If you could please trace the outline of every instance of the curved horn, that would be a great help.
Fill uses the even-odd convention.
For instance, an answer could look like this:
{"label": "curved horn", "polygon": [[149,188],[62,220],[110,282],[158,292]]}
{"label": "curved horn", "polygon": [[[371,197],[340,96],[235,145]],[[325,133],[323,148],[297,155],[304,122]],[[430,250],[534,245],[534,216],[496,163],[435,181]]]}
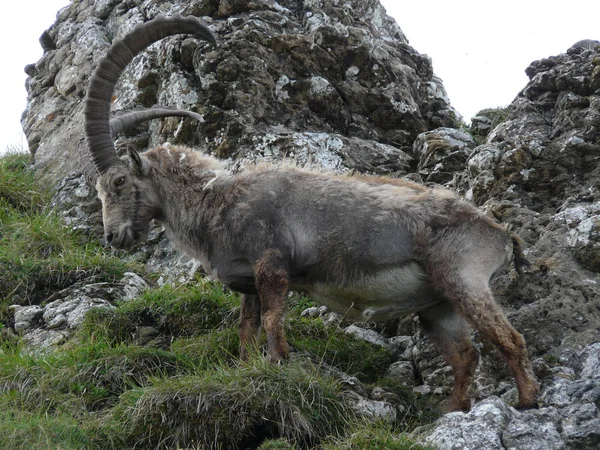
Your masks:
{"label": "curved horn", "polygon": [[125,129],[130,127],[138,123],[159,118],[170,117],[188,117],[196,120],[200,122],[204,121],[203,116],[194,112],[184,110],[156,107],[158,108],[153,108],[125,113],[111,118],[110,121],[110,132],[112,138]]}
{"label": "curved horn", "polygon": [[191,34],[207,41],[216,47],[216,41],[211,31],[194,16],[183,17],[178,15],[170,18],[158,17],[151,21],[137,26],[122,39],[114,42],[106,54],[100,61],[90,81],[84,107],[84,127],[87,144],[92,161],[100,174],[104,173],[109,167],[119,162],[112,139],[109,121],[110,117],[110,106],[115,86],[124,69],[136,55],[153,43],[168,36],[179,34]]}

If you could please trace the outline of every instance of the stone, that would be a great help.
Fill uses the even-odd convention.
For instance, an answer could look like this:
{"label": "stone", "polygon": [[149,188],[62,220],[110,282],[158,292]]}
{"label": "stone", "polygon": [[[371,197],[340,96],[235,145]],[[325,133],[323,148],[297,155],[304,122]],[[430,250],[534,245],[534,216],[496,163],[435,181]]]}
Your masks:
{"label": "stone", "polygon": [[[598,343],[585,347],[579,354],[582,364],[581,375],[578,379],[573,372],[572,380],[564,377],[564,370],[557,371],[557,375],[543,379],[540,401],[540,408],[519,412],[509,406],[497,396],[491,396],[475,404],[469,413],[450,413],[439,419],[433,424],[416,429],[413,435],[435,446],[441,450],[465,448],[482,449],[577,449],[596,448],[600,442],[600,414],[597,406],[600,401],[600,386],[597,382],[597,372],[592,374],[589,370],[595,368],[598,362]],[[502,395],[514,401],[516,392],[511,388]]]}
{"label": "stone", "polygon": [[17,333],[21,333],[35,327],[41,319],[43,315],[44,310],[37,305],[28,306],[13,305],[9,306],[12,311],[14,319],[14,328]]}
{"label": "stone", "polygon": [[25,306],[13,305],[9,308],[13,311],[15,332],[22,334],[25,342],[30,346],[34,346],[38,349],[50,350],[64,343],[79,326],[83,321],[87,312],[93,308],[114,308],[112,303],[118,300],[129,300],[139,296],[148,288],[148,284],[136,274],[128,271],[118,283],[95,283],[91,284],[79,283],[54,294],[42,305]]}
{"label": "stone", "polygon": [[413,144],[413,153],[418,160],[418,168],[420,173],[427,181],[439,183],[444,183],[452,180],[454,172],[458,171],[463,169],[468,158],[476,145],[472,137],[467,133],[459,129],[451,128],[438,128],[438,129],[422,133],[418,135]]}
{"label": "stone", "polygon": [[370,329],[362,328],[355,325],[351,325],[344,329],[345,333],[354,337],[357,339],[362,340],[376,346],[387,348],[389,344],[385,338],[375,331]]}
{"label": "stone", "polygon": [[593,379],[597,380],[600,379],[600,343],[596,343],[591,345],[585,349],[581,352],[581,356],[585,358],[581,372],[581,379]]}
{"label": "stone", "polygon": [[413,386],[416,382],[414,374],[415,374],[415,369],[412,362],[406,361],[398,361],[389,366],[385,373],[385,376],[399,381],[402,385],[407,386]]}
{"label": "stone", "polygon": [[388,342],[393,355],[394,360],[408,361],[412,363],[413,357],[412,352],[414,344],[413,336],[403,335],[395,336],[388,339]]}
{"label": "stone", "polygon": [[435,423],[432,432],[424,431],[428,428],[417,428],[413,434],[422,438],[425,434],[424,442],[436,446],[439,450],[455,449],[504,450],[508,448],[515,449],[561,449],[565,448],[558,433],[552,423],[544,423],[540,426],[533,426],[519,419],[519,413],[496,397],[491,397],[478,404],[468,413],[457,412],[449,413]]}
{"label": "stone", "polygon": [[306,309],[301,312],[301,316],[304,317],[309,317],[314,318],[319,316],[319,307],[314,306],[316,307],[311,307]]}
{"label": "stone", "polygon": [[351,404],[358,414],[373,419],[379,419],[387,422],[392,423],[396,420],[397,414],[396,408],[392,404],[385,401],[372,400],[356,395],[349,396]]}

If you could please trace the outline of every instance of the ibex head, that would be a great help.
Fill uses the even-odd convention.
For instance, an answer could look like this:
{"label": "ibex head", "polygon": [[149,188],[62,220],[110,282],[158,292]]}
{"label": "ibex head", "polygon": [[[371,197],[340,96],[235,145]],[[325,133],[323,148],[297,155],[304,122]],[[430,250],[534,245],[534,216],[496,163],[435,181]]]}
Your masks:
{"label": "ibex head", "polygon": [[179,110],[153,109],[133,112],[110,120],[110,106],[115,86],[124,69],[135,56],[151,44],[165,37],[177,34],[192,34],[207,41],[216,46],[216,41],[209,29],[194,17],[175,16],[171,18],[158,17],[152,21],[137,26],[121,40],[115,41],[97,67],[90,81],[86,98],[84,112],[85,121],[84,125],[87,148],[97,173],[96,187],[102,204],[105,235],[106,242],[116,248],[129,248],[147,234],[150,220],[160,218],[162,207],[156,195],[156,189],[150,176],[151,165],[148,159],[134,150],[130,150],[127,157],[121,158],[117,155],[113,141],[113,136],[125,127],[137,122],[165,116],[185,116],[201,119],[198,114]]}

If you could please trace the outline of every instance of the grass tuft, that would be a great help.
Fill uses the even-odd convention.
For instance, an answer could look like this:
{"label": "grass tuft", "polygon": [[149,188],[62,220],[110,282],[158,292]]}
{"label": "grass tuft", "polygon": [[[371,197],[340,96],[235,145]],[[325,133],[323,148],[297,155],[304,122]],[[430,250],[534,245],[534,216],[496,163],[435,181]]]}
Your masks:
{"label": "grass tuft", "polygon": [[286,334],[291,345],[298,350],[309,352],[325,363],[336,367],[340,370],[351,375],[355,376],[364,382],[372,382],[381,377],[392,361],[392,356],[389,350],[371,344],[353,337],[334,327],[326,327],[321,319],[311,319],[303,317],[293,311],[286,318]]}
{"label": "grass tuft", "polygon": [[330,439],[320,448],[323,450],[434,450],[434,447],[422,445],[409,437],[401,430],[394,428],[394,426],[384,422],[366,422],[358,423],[352,428],[353,430],[349,435],[339,438]]}
{"label": "grass tuft", "polygon": [[327,436],[341,434],[348,421],[354,419],[354,413],[346,402],[336,379],[330,376],[319,373],[316,367],[307,361],[293,361],[282,366],[270,364],[261,357],[256,357],[248,363],[232,367],[223,365],[193,376],[167,379],[155,382],[153,386],[142,389],[131,390],[122,396],[117,412],[117,420],[123,422],[126,430],[127,442],[141,448],[187,448],[193,446],[204,448],[253,448],[266,438],[281,437],[293,442],[308,444],[317,442]]}
{"label": "grass tuft", "polygon": [[48,191],[39,187],[35,179],[35,174],[31,167],[31,157],[28,153],[14,152],[10,152],[0,157],[0,224],[5,221],[5,214],[12,209],[22,213],[39,212],[48,201],[50,196]]}
{"label": "grass tuft", "polygon": [[96,419],[84,423],[67,415],[61,416],[23,412],[16,412],[1,410],[0,415],[0,448],[15,450],[52,450],[110,449],[122,448],[123,443],[116,440],[117,433],[111,432]]}
{"label": "grass tuft", "polygon": [[17,352],[0,354],[0,393],[2,393],[2,402],[23,411],[51,413],[58,412],[69,413],[76,417],[91,411],[98,411],[116,403],[119,396],[128,389],[147,385],[149,377],[188,373],[194,368],[189,359],[158,349],[130,346],[110,347],[100,341],[95,343],[81,344],[69,349],[43,356],[34,356]]}
{"label": "grass tuft", "polygon": [[223,289],[223,287],[213,282],[197,281],[196,283],[177,286],[166,286],[147,291],[139,298],[122,303],[114,310],[94,310],[89,313],[81,328],[83,334],[105,340],[114,344],[130,343],[134,340],[135,332],[141,325],[155,327],[162,334],[171,338],[199,336],[217,329],[225,328],[237,322],[239,313],[239,301],[237,295]]}

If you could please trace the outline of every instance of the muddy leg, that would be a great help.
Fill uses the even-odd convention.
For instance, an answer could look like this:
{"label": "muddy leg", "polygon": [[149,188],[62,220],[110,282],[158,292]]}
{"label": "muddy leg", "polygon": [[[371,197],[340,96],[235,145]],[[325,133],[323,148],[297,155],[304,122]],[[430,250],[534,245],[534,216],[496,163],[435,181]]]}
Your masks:
{"label": "muddy leg", "polygon": [[257,345],[257,340],[260,332],[261,320],[261,310],[259,297],[254,295],[242,295],[241,300],[241,314],[239,326],[240,350],[240,356],[242,360],[247,360],[249,351]]}
{"label": "muddy leg", "polygon": [[477,364],[479,355],[470,338],[470,328],[467,322],[459,316],[449,302],[444,301],[437,305],[418,313],[421,324],[436,348],[443,356],[448,364],[452,367],[455,379],[451,398],[450,411],[468,411],[471,407],[468,392]]}
{"label": "muddy leg", "polygon": [[287,296],[289,283],[289,273],[281,255],[278,250],[268,250],[256,264],[254,268],[257,288],[260,298],[261,316],[262,324],[267,336],[267,351],[269,360],[273,362],[279,362],[289,356],[289,347],[285,338],[283,326],[285,307],[285,300]]}
{"label": "muddy leg", "polygon": [[501,352],[515,378],[519,394],[519,408],[529,408],[537,406],[537,395],[539,391],[539,385],[532,371],[525,342],[523,336],[511,326],[499,305],[495,301],[486,281],[479,281],[474,277],[461,277],[458,273],[454,276],[443,277],[436,280],[439,289],[452,303],[457,312],[467,319],[470,324],[480,332],[483,337],[493,343]]}

